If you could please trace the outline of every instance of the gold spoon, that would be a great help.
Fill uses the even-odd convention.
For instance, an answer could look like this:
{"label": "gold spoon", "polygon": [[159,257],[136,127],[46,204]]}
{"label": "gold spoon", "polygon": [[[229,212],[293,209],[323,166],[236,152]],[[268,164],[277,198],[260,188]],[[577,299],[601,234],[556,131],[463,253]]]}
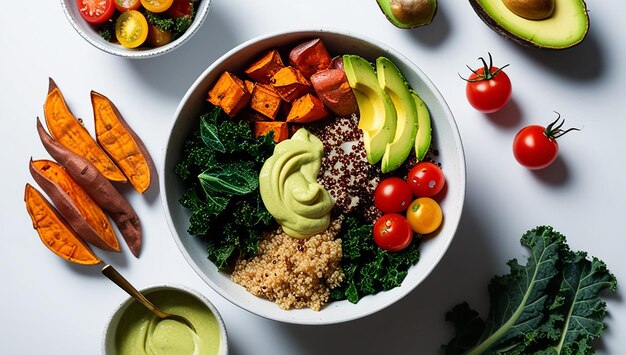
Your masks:
{"label": "gold spoon", "polygon": [[195,328],[189,320],[182,316],[163,312],[155,306],[140,292],[128,281],[111,265],[107,264],[102,269],[102,274],[103,274],[117,285],[142,304],[157,316],[162,319],[169,319],[177,321],[184,324],[196,332]]}

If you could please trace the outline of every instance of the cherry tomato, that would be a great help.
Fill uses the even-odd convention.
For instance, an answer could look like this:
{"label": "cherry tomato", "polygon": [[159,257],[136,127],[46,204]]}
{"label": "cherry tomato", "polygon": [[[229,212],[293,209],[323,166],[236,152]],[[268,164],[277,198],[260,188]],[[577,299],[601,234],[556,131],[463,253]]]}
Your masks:
{"label": "cherry tomato", "polygon": [[136,10],[140,8],[141,6],[141,1],[139,0],[114,0],[115,7],[121,12],[124,12],[130,10]]}
{"label": "cherry tomato", "polygon": [[445,177],[441,169],[435,164],[428,162],[418,162],[409,172],[407,178],[408,184],[411,189],[413,194],[417,197],[430,197],[439,193],[443,188],[445,184]]}
{"label": "cherry tomato", "polygon": [[469,102],[476,110],[485,113],[490,113],[495,112],[503,108],[511,98],[512,88],[509,77],[503,70],[508,64],[500,68],[493,66],[491,54],[489,54],[489,66],[482,57],[479,58],[482,62],[484,66],[473,71],[467,80],[466,89],[466,95]]}
{"label": "cherry tomato", "polygon": [[382,249],[394,252],[402,250],[408,246],[411,242],[413,237],[413,232],[409,223],[405,217],[396,213],[388,213],[390,214],[385,214],[376,221],[374,225],[373,234],[375,242]]}
{"label": "cherry tomato", "polygon": [[114,13],[115,9],[113,0],[77,0],[77,6],[80,14],[84,20],[91,24],[100,24],[106,21],[111,18]]}
{"label": "cherry tomato", "polygon": [[115,32],[117,40],[125,47],[130,48],[136,48],[145,42],[148,34],[148,24],[146,19],[143,14],[136,10],[130,10],[121,14],[118,18],[115,25]]}
{"label": "cherry tomato", "polygon": [[388,213],[400,212],[405,211],[412,199],[412,193],[408,184],[403,179],[396,177],[391,177],[381,181],[374,192],[374,205],[383,212]]}
{"label": "cherry tomato", "polygon": [[406,214],[409,225],[414,232],[424,235],[429,234],[437,230],[441,225],[443,218],[443,213],[438,203],[430,197],[420,197],[413,201],[407,210]]}
{"label": "cherry tomato", "polygon": [[526,168],[535,170],[545,168],[554,162],[558,155],[558,144],[556,139],[573,130],[580,130],[574,127],[563,131],[564,120],[559,123],[560,114],[556,120],[544,128],[538,125],[532,125],[522,128],[515,137],[513,143],[513,153],[517,161]]}
{"label": "cherry tomato", "polygon": [[163,12],[167,10],[172,6],[173,0],[141,0],[141,3],[145,9],[151,12],[155,13],[159,13]]}
{"label": "cherry tomato", "polygon": [[192,6],[190,1],[188,0],[174,0],[172,4],[168,10],[167,9],[167,14],[172,17],[175,18],[184,16],[189,15],[192,13]]}

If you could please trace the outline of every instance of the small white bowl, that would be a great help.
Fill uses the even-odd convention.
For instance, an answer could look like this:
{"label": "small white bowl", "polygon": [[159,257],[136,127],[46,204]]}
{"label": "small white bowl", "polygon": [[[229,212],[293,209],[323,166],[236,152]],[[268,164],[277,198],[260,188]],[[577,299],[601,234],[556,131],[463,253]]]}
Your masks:
{"label": "small white bowl", "polygon": [[169,52],[179,47],[193,36],[198,30],[206,18],[209,11],[211,0],[200,0],[195,17],[191,25],[184,34],[175,40],[161,47],[151,48],[144,47],[132,49],[123,46],[119,44],[109,42],[102,38],[92,25],[86,22],[81,16],[79,12],[76,0],[61,0],[61,4],[64,12],[68,20],[72,26],[84,39],[95,47],[105,52],[119,56],[134,59],[153,57]]}
{"label": "small white bowl", "polygon": [[[198,292],[185,286],[173,285],[156,285],[139,290],[149,299],[150,293],[166,290],[180,293],[192,296],[207,306],[210,311],[215,317],[218,324],[220,336],[220,346],[216,355],[224,355],[228,354],[228,341],[226,328],[223,319],[214,305],[204,296]],[[102,345],[102,355],[117,355],[115,341],[117,328],[122,317],[130,305],[137,302],[134,298],[129,297],[115,309],[106,326],[104,333]]]}
{"label": "small white bowl", "polygon": [[[289,32],[274,33],[253,39],[236,47],[211,64],[192,85],[178,106],[164,151],[160,174],[161,197],[167,221],[176,243],[188,262],[199,276],[219,294],[239,307],[266,318],[289,323],[318,325],[343,322],[363,317],[383,309],[399,300],[420,284],[432,271],[446,252],[456,232],[464,204],[466,181],[464,152],[455,120],[443,97],[424,73],[410,60],[385,44],[345,31],[313,29]],[[225,69],[239,74],[257,58],[271,48],[285,49],[317,37],[322,39],[331,56],[341,54],[357,54],[373,62],[379,56],[385,56],[394,62],[428,107],[432,117],[433,141],[439,152],[437,159],[442,164],[446,177],[446,195],[441,204],[444,216],[444,222],[436,237],[428,239],[420,245],[421,258],[418,263],[410,268],[406,277],[399,287],[362,298],[356,305],[346,301],[331,302],[317,312],[310,309],[283,310],[273,302],[255,296],[231,280],[230,274],[220,271],[207,257],[207,248],[201,239],[188,235],[190,213],[177,202],[185,188],[174,172],[176,164],[181,160],[184,143],[190,133],[198,124],[198,117],[207,110],[206,94]]]}

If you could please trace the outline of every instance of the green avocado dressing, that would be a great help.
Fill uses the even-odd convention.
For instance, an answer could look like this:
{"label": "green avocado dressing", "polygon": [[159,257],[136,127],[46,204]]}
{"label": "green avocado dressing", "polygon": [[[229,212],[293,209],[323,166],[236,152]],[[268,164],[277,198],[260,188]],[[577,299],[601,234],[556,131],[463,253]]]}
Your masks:
{"label": "green avocado dressing", "polygon": [[306,238],[326,230],[330,223],[330,212],[334,203],[328,192],[317,181],[323,154],[323,145],[321,141],[305,129],[301,128],[289,139],[283,141],[276,145],[273,155],[264,163],[259,176],[260,193],[264,204],[267,209],[281,226],[285,233],[295,238]]}
{"label": "green avocado dressing", "polygon": [[165,312],[181,315],[189,319],[196,329],[196,334],[188,326],[173,320],[161,320],[136,301],[131,303],[120,319],[115,336],[116,355],[186,355],[217,354],[220,347],[220,333],[218,323],[214,315],[206,305],[191,295],[180,291],[172,290],[158,290],[148,294],[147,298],[159,308]]}

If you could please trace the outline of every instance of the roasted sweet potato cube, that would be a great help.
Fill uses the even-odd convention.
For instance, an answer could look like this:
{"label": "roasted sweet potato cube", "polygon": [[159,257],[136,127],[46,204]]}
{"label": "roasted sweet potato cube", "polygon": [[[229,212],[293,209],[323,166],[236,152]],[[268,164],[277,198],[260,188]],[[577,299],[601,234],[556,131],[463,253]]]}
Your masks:
{"label": "roasted sweet potato cube", "polygon": [[250,107],[256,111],[271,119],[275,119],[279,111],[282,100],[280,96],[272,86],[259,83],[254,88],[250,102]]}
{"label": "roasted sweet potato cube", "polygon": [[245,71],[246,74],[255,81],[265,84],[269,84],[271,77],[279,70],[285,66],[282,60],[280,55],[277,50],[271,50],[253,64],[247,69]]}
{"label": "roasted sweet potato cube", "polygon": [[310,123],[324,118],[328,116],[328,112],[320,99],[311,94],[305,94],[305,95],[297,99],[293,102],[292,107],[286,119],[287,122],[304,123]]}
{"label": "roasted sweet potato cube", "polygon": [[273,75],[270,81],[273,87],[284,100],[290,102],[312,90],[311,84],[309,80],[303,76],[301,72],[295,68],[290,66],[288,66],[281,69]]}
{"label": "roasted sweet potato cube", "polygon": [[256,137],[267,135],[271,131],[275,132],[273,138],[276,143],[283,141],[289,137],[289,131],[288,124],[283,121],[256,121],[254,125],[254,131]]}
{"label": "roasted sweet potato cube", "polygon": [[248,92],[252,94],[253,91],[256,85],[254,82],[248,80],[244,80],[244,85],[246,88]]}
{"label": "roasted sweet potato cube", "polygon": [[208,101],[217,106],[222,108],[226,114],[233,118],[240,110],[248,104],[251,94],[246,87],[245,83],[240,79],[234,75],[226,71],[220,76],[220,77],[212,89],[208,92]]}
{"label": "roasted sweet potato cube", "polygon": [[298,69],[308,78],[317,71],[329,68],[331,65],[332,59],[327,51],[323,42],[320,38],[315,38],[315,39],[302,43],[292,49],[289,55],[289,63]]}

